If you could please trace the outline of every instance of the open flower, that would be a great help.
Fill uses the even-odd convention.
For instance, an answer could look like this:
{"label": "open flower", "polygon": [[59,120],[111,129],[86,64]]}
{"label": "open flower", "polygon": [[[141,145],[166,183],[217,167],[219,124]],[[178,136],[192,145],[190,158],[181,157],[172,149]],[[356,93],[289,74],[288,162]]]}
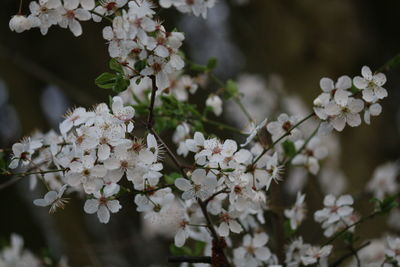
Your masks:
{"label": "open flower", "polygon": [[373,74],[371,70],[368,66],[363,66],[361,71],[363,77],[358,76],[353,79],[354,84],[357,88],[362,90],[362,95],[364,100],[368,102],[372,102],[376,98],[381,99],[386,98],[388,94],[386,89],[382,87],[386,82],[386,77],[383,73],[379,73]]}
{"label": "open flower", "polygon": [[84,207],[84,211],[89,214],[97,213],[98,218],[101,223],[108,223],[110,218],[110,213],[116,213],[122,208],[118,201],[113,196],[119,192],[119,185],[115,184],[104,188],[103,192],[99,191],[93,194],[95,198],[86,200]]}
{"label": "open flower", "polygon": [[217,230],[219,234],[223,237],[229,236],[230,231],[234,233],[240,233],[243,229],[241,225],[237,222],[238,214],[239,213],[235,211],[232,211],[228,212],[223,212],[219,215],[221,223],[220,224]]}
{"label": "open flower", "polygon": [[233,254],[234,252],[234,258],[235,266],[250,266],[254,267],[259,266],[264,266],[263,262],[264,263],[269,260],[272,255],[269,249],[266,245],[269,238],[267,234],[263,233],[256,233],[253,238],[248,234],[243,237],[243,242],[241,247],[234,249]]}
{"label": "open flower", "polygon": [[179,178],[175,180],[175,184],[177,188],[185,192],[181,195],[183,199],[188,200],[194,198],[198,198],[204,200],[212,194],[215,189],[217,185],[217,181],[215,178],[207,177],[206,171],[203,169],[196,169],[191,176],[191,181],[183,178]]}
{"label": "open flower", "polygon": [[43,199],[37,199],[32,202],[37,206],[45,207],[50,206],[51,206],[49,212],[49,213],[53,213],[59,208],[63,208],[68,201],[68,199],[62,197],[68,185],[66,184],[60,188],[59,192],[55,191],[50,191],[46,193]]}

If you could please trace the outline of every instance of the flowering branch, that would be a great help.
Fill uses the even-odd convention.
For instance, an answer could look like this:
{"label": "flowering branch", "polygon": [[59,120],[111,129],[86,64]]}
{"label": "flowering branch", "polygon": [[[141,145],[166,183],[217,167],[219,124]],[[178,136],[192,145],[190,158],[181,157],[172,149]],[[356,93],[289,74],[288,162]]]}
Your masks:
{"label": "flowering branch", "polygon": [[253,160],[252,165],[256,164],[263,156],[264,155],[278,143],[283,139],[291,134],[291,130],[292,131],[306,121],[311,118],[316,114],[313,112],[295,124],[288,130],[287,130],[285,134],[284,134],[275,141],[268,147],[263,149],[263,150],[259,156]]}

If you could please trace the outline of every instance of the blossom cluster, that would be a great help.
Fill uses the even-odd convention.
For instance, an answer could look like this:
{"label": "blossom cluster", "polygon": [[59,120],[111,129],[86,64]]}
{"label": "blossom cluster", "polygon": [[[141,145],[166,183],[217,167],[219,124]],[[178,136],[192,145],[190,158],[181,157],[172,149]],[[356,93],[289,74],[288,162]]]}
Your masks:
{"label": "blossom cluster", "polygon": [[321,132],[327,133],[334,129],[340,132],[345,128],[346,124],[352,127],[359,126],[362,122],[360,114],[363,110],[365,123],[370,124],[371,116],[377,116],[382,112],[382,107],[378,102],[388,96],[387,90],[382,87],[386,82],[386,76],[382,73],[373,73],[369,67],[365,66],[362,69],[362,77],[357,76],[352,79],[348,76],[341,76],[336,83],[331,78],[322,78],[320,82],[320,86],[323,91],[314,101],[314,110],[317,116],[323,121],[321,125]]}
{"label": "blossom cluster", "polygon": [[[353,127],[361,125],[361,111],[366,123],[370,125],[370,117],[380,115],[382,108],[379,102],[387,96],[385,75],[362,67],[362,77],[341,76],[336,83],[327,77],[320,80],[321,94],[313,101],[313,112],[307,116],[296,100],[286,101],[282,110],[272,106],[277,94],[260,95],[266,92],[261,81],[250,76],[242,76],[239,85],[218,83],[221,88],[209,94],[204,102],[204,111],[192,111],[189,96],[200,92],[205,83],[202,75],[194,76],[184,70],[185,63],[180,49],[185,35],[177,31],[168,32],[157,17],[153,2],[145,0],[38,0],[30,3],[31,16],[26,17],[19,14],[10,19],[10,28],[18,33],[37,26],[44,35],[52,25],[70,29],[76,37],[82,34],[80,21],[91,20],[99,22],[106,18],[112,24],[103,28],[103,38],[107,40],[112,69],[119,72],[108,80],[105,88],[116,87],[123,83],[108,104],[102,103],[90,109],[79,107],[69,111],[59,126],[59,132],[37,133],[13,145],[9,168],[31,176],[32,188],[39,179],[48,190],[43,197],[32,202],[37,206],[48,207],[51,213],[68,203],[66,196],[76,193],[84,199],[83,210],[89,214],[96,214],[101,223],[109,223],[111,214],[121,211],[120,197],[129,195],[148,226],[173,236],[175,247],[187,246],[189,239],[207,244],[202,254],[209,256],[216,251],[215,244],[223,240],[235,266],[304,266],[316,264],[326,266],[334,248],[330,241],[322,245],[305,243],[299,232],[307,216],[306,194],[301,192],[305,182],[297,177],[310,174],[319,177],[324,195],[323,208],[313,213],[314,219],[322,227],[324,236],[330,238],[342,231],[355,234],[355,224],[362,218],[353,208],[354,200],[350,195],[342,195],[345,180],[339,172],[321,168],[325,163],[328,167],[337,157],[337,141],[334,135],[324,136],[334,129],[340,133],[347,125]],[[373,193],[382,209],[385,198],[398,192],[398,166],[393,162],[378,167],[367,187],[367,191]],[[276,215],[286,220],[287,231],[293,239],[286,247],[284,260],[269,244],[270,237],[265,225]],[[208,9],[215,5],[215,0],[159,0],[161,8],[176,7],[179,11],[205,17]],[[238,103],[248,123],[239,122],[240,129],[209,119],[210,112],[221,117],[226,106],[235,118],[237,114],[230,111],[229,98]],[[279,182],[284,182],[297,194],[294,202],[282,208],[270,203]],[[267,114],[250,114],[241,103],[241,92],[246,96],[246,91],[253,92],[252,101],[272,101]],[[155,119],[168,119],[174,120],[168,127],[174,129],[172,141],[176,146],[176,157],[163,140]],[[379,263],[398,263],[399,238],[388,238],[388,247]],[[203,127],[206,122],[241,135],[241,142],[207,133]],[[171,158],[180,173],[168,173],[164,168],[166,154]],[[144,134],[139,120],[142,115],[148,116]],[[209,77],[212,67],[202,67],[204,76]],[[172,108],[164,105],[165,95],[173,103]],[[391,213],[392,221],[400,216],[394,209]],[[251,103],[254,112],[260,107]]]}
{"label": "blossom cluster", "polygon": [[111,109],[104,103],[98,105],[91,111],[81,108],[77,108],[67,114],[65,119],[60,125],[61,136],[51,132],[43,136],[36,136],[13,145],[13,158],[10,164],[10,168],[16,168],[20,166],[45,172],[55,167],[58,172],[50,172],[46,174],[44,179],[50,188],[56,190],[48,192],[43,199],[35,201],[36,206],[51,206],[51,211],[64,204],[63,194],[66,190],[82,192],[90,196],[85,205],[85,212],[90,213],[97,213],[100,221],[107,224],[111,213],[117,212],[121,207],[116,197],[120,190],[119,183],[123,177],[132,182],[135,189],[139,191],[158,184],[163,166],[159,161],[160,157],[160,148],[155,138],[152,134],[147,135],[146,143],[140,138],[133,136],[132,132],[134,128],[133,119],[135,111],[131,106],[124,106],[120,97],[113,97]]}

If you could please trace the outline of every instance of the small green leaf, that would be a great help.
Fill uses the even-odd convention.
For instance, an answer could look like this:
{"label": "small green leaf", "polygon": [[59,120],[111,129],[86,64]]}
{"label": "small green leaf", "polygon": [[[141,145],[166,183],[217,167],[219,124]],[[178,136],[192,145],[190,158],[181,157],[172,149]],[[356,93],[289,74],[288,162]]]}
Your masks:
{"label": "small green leaf", "polygon": [[228,80],[225,87],[224,93],[224,97],[225,99],[229,99],[237,96],[239,91],[238,88],[237,84],[236,82],[232,80]]}
{"label": "small green leaf", "polygon": [[174,172],[172,173],[164,176],[165,182],[168,184],[174,184],[176,179],[182,177],[182,175],[178,173]]}
{"label": "small green leaf", "polygon": [[291,157],[295,155],[296,154],[296,150],[295,146],[293,142],[289,140],[286,140],[286,141],[282,143],[282,147],[284,151],[286,156],[289,157]]}
{"label": "small green leaf", "polygon": [[126,80],[122,75],[118,75],[114,85],[113,90],[114,92],[119,93],[124,91],[128,88],[129,84],[129,80]]}
{"label": "small green leaf", "polygon": [[141,61],[137,61],[134,65],[135,70],[139,72],[140,72],[146,67],[147,63],[147,61],[145,60],[139,60]]}
{"label": "small green leaf", "polygon": [[98,87],[106,89],[111,89],[113,88],[116,81],[117,76],[118,75],[106,72],[100,75],[95,79],[95,83]]}
{"label": "small green leaf", "polygon": [[112,58],[109,63],[109,67],[110,69],[115,71],[119,73],[123,73],[123,69],[121,64],[114,58]]}
{"label": "small green leaf", "polygon": [[191,64],[190,65],[190,69],[194,71],[201,72],[207,72],[208,69],[207,66],[205,66],[198,64],[193,63]]}
{"label": "small green leaf", "polygon": [[212,57],[208,60],[207,67],[208,71],[212,71],[217,65],[218,61],[216,57]]}
{"label": "small green leaf", "polygon": [[188,247],[184,246],[182,247],[177,247],[173,244],[171,244],[170,247],[170,253],[175,256],[192,256],[192,250]]}

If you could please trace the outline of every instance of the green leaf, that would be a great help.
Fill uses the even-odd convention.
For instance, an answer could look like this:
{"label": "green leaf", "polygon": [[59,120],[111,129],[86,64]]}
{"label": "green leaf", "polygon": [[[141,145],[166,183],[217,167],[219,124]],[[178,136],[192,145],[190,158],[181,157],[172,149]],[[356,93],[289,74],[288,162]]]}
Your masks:
{"label": "green leaf", "polygon": [[224,93],[224,97],[225,99],[229,99],[237,96],[239,91],[238,88],[237,84],[236,82],[232,80],[228,80],[225,87]]}
{"label": "green leaf", "polygon": [[197,241],[196,239],[194,246],[194,250],[192,256],[202,256],[203,254],[204,249],[206,245],[206,243],[201,241]]}
{"label": "green leaf", "polygon": [[286,140],[286,141],[282,143],[282,147],[286,156],[289,157],[291,157],[295,155],[296,154],[296,150],[295,146],[293,142],[289,140]]}
{"label": "green leaf", "polygon": [[114,85],[112,89],[113,89],[114,92],[119,93],[124,91],[128,88],[129,84],[129,80],[125,79],[122,75],[118,75]]}
{"label": "green leaf", "polygon": [[182,177],[182,175],[178,173],[174,172],[172,173],[164,176],[164,179],[167,184],[174,184],[176,179]]}
{"label": "green leaf", "polygon": [[169,248],[170,248],[170,253],[175,256],[192,256],[192,250],[188,247],[185,246],[181,247],[177,247],[173,244],[171,244]]}
{"label": "green leaf", "polygon": [[379,204],[380,211],[383,213],[387,213],[391,211],[394,208],[398,206],[397,199],[398,196],[396,195],[392,196],[390,196],[386,198],[382,201]]}
{"label": "green leaf", "polygon": [[193,63],[191,64],[190,65],[190,69],[194,71],[201,72],[207,72],[208,70],[207,66],[205,66],[198,64]]}
{"label": "green leaf", "polygon": [[95,84],[99,87],[105,89],[111,89],[113,88],[117,78],[117,76],[118,75],[106,72],[98,76],[95,80]]}
{"label": "green leaf", "polygon": [[109,63],[109,67],[110,69],[122,74],[123,73],[123,69],[121,64],[114,58],[112,58]]}
{"label": "green leaf", "polygon": [[216,57],[212,57],[208,60],[207,67],[208,71],[212,71],[217,65],[218,61]]}
{"label": "green leaf", "polygon": [[141,72],[147,65],[147,61],[145,60],[139,60],[141,61],[137,61],[134,65],[135,70],[139,72]]}
{"label": "green leaf", "polygon": [[285,220],[284,225],[284,232],[286,237],[290,237],[294,235],[296,232],[297,231],[291,228],[290,220]]}

